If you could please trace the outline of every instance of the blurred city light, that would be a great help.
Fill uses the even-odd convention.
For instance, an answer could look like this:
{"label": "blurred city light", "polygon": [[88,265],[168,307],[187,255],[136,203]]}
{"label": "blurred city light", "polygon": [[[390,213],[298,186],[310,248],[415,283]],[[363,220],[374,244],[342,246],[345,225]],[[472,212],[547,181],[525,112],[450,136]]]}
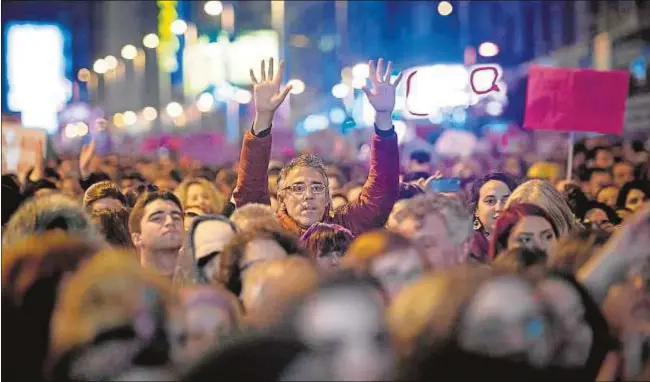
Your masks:
{"label": "blurred city light", "polygon": [[318,114],[312,114],[306,118],[304,123],[304,127],[307,132],[312,132],[326,129],[329,125],[329,120],[326,115]]}
{"label": "blurred city light", "polygon": [[179,117],[183,112],[183,107],[177,102],[172,102],[167,105],[166,110],[167,113],[170,117],[175,118]]}
{"label": "blurred city light", "polygon": [[159,39],[157,35],[153,33],[151,33],[146,35],[143,39],[143,45],[147,48],[153,49],[159,46]]}
{"label": "blurred city light", "polygon": [[352,70],[353,76],[356,78],[361,78],[365,79],[369,77],[370,73],[370,69],[368,64],[366,63],[359,63],[354,66]]}
{"label": "blurred city light", "polygon": [[124,121],[122,113],[115,113],[113,117],[113,123],[116,127],[120,128],[124,126]]}
{"label": "blurred city light", "polygon": [[88,134],[89,130],[89,128],[87,124],[83,122],[80,122],[76,123],[76,135],[80,137],[82,137]]}
{"label": "blurred city light", "polygon": [[332,89],[332,94],[334,97],[339,99],[344,98],[348,95],[350,89],[349,88],[346,84],[340,83],[335,85],[334,85]]}
{"label": "blurred city light", "polygon": [[181,35],[185,33],[187,29],[187,24],[184,20],[178,19],[174,20],[171,24],[171,32],[177,35]]}
{"label": "blurred city light", "polygon": [[124,59],[131,60],[135,58],[137,56],[138,52],[136,47],[130,44],[124,46],[121,50],[121,55]]}
{"label": "blurred city light", "polygon": [[104,58],[105,63],[106,61],[107,69],[110,70],[114,70],[118,65],[118,61],[114,56],[110,55]]}
{"label": "blurred city light", "polygon": [[443,16],[447,16],[451,14],[453,10],[453,7],[451,3],[447,1],[441,1],[438,5],[437,9],[439,14]]}
{"label": "blurred city light", "polygon": [[319,49],[324,52],[329,52],[333,50],[336,46],[336,38],[332,36],[323,36],[320,40],[318,44]]}
{"label": "blurred city light", "polygon": [[71,123],[69,124],[67,124],[64,129],[64,133],[66,137],[71,139],[76,137],[77,135],[77,127],[75,124]]}
{"label": "blurred city light", "polygon": [[219,1],[209,1],[205,3],[204,8],[205,13],[211,16],[217,16],[221,14],[223,10],[223,4]]}
{"label": "blurred city light", "polygon": [[214,98],[212,94],[206,92],[201,94],[198,98],[197,103],[197,109],[202,112],[204,113],[209,112],[212,108],[214,104]]}
{"label": "blurred city light", "polygon": [[104,59],[97,59],[93,65],[93,69],[96,73],[101,74],[102,74],[106,73],[108,69],[108,65]]}
{"label": "blurred city light", "polygon": [[125,125],[129,126],[134,125],[137,121],[137,116],[135,112],[131,111],[125,111],[123,114],[123,121]]}
{"label": "blurred city light", "polygon": [[146,121],[152,121],[156,119],[158,114],[157,111],[154,107],[149,106],[144,108],[142,112],[143,116]]}
{"label": "blurred city light", "polygon": [[492,116],[498,116],[502,114],[503,110],[503,104],[499,102],[495,101],[491,101],[486,104],[486,105],[485,109],[487,114],[488,114]]}
{"label": "blurred city light", "polygon": [[484,42],[479,45],[478,51],[479,55],[483,56],[484,57],[491,57],[495,56],[499,53],[499,49],[497,45],[495,43],[489,42]]}
{"label": "blurred city light", "polygon": [[302,34],[298,34],[296,35],[292,35],[290,39],[290,43],[295,47],[300,48],[304,48],[308,46],[310,41],[308,37]]}
{"label": "blurred city light", "polygon": [[80,82],[88,82],[90,78],[90,72],[87,68],[83,68],[78,71],[77,77]]}
{"label": "blurred city light", "polygon": [[460,124],[465,122],[467,117],[467,114],[465,110],[458,108],[452,112],[452,116],[451,116],[453,121]]}
{"label": "blurred city light", "polygon": [[305,89],[305,83],[301,80],[297,79],[293,79],[288,82],[288,85],[292,85],[292,87],[291,94],[295,94],[295,95],[303,93]]}
{"label": "blurred city light", "polygon": [[416,116],[413,114],[430,114],[436,111],[444,108],[459,107],[466,107],[469,105],[471,92],[468,88],[469,74],[466,68],[462,65],[433,65],[413,68],[404,76],[408,78],[413,71],[417,73],[412,77],[410,90],[408,94],[406,94],[407,118],[422,118],[425,116]]}
{"label": "blurred city light", "polygon": [[241,104],[248,104],[252,99],[252,95],[250,91],[243,89],[237,89],[235,92],[234,97],[235,101]]}
{"label": "blurred city light", "polygon": [[344,122],[346,118],[346,114],[344,110],[341,108],[338,107],[331,109],[329,113],[329,118],[333,123],[338,124],[342,123]]}
{"label": "blurred city light", "polygon": [[355,89],[359,89],[363,88],[366,84],[367,80],[366,78],[358,77],[354,77],[352,81],[352,87]]}

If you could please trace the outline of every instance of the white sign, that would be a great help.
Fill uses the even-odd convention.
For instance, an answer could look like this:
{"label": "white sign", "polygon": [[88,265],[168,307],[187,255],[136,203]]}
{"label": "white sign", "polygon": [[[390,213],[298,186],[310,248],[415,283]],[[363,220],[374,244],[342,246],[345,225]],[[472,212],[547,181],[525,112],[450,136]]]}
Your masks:
{"label": "white sign", "polygon": [[45,130],[37,129],[27,129],[17,124],[3,121],[1,134],[2,138],[2,147],[1,160],[2,174],[11,173],[22,175],[35,165],[37,157],[37,151],[40,146],[43,150],[43,157],[46,151],[47,135]]}

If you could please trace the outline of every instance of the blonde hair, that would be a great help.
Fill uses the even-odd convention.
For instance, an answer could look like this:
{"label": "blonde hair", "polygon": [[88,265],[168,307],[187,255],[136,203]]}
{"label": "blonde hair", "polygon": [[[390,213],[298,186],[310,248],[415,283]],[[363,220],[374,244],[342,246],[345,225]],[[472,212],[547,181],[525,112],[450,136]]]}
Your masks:
{"label": "blonde hair", "polygon": [[270,206],[257,203],[251,203],[236,209],[231,216],[230,219],[241,232],[248,232],[262,230],[276,230],[283,229],[273,210]]}
{"label": "blonde hair", "polygon": [[555,189],[552,184],[546,181],[538,180],[529,180],[516,188],[511,195],[506,204],[506,209],[514,204],[523,203],[528,203],[536,205],[542,209],[547,213],[557,228],[560,237],[580,227],[571,209],[560,192]]}
{"label": "blonde hair", "polygon": [[188,208],[187,201],[188,193],[190,185],[199,185],[207,194],[210,201],[211,211],[203,211],[208,214],[220,214],[224,207],[226,201],[223,195],[218,190],[214,184],[203,178],[197,178],[185,179],[175,190],[174,193],[181,202],[184,208]]}

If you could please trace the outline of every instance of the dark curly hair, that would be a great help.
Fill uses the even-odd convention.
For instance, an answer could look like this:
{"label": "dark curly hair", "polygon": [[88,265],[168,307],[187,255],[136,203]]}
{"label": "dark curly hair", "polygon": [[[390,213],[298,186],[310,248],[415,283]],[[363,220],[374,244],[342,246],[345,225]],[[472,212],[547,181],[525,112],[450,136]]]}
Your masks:
{"label": "dark curly hair", "polygon": [[471,189],[470,201],[468,206],[473,213],[476,210],[480,196],[480,190],[483,186],[483,185],[492,180],[501,182],[505,184],[512,191],[519,185],[515,178],[505,173],[501,172],[493,172],[487,174],[473,182]]}

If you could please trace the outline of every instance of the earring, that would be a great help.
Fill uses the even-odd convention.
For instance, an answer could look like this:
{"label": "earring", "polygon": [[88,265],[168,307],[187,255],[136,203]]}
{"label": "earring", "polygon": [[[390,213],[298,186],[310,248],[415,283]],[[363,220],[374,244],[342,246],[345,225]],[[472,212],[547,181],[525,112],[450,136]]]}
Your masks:
{"label": "earring", "polygon": [[473,230],[476,231],[480,230],[482,226],[482,225],[478,217],[476,216],[473,222]]}

